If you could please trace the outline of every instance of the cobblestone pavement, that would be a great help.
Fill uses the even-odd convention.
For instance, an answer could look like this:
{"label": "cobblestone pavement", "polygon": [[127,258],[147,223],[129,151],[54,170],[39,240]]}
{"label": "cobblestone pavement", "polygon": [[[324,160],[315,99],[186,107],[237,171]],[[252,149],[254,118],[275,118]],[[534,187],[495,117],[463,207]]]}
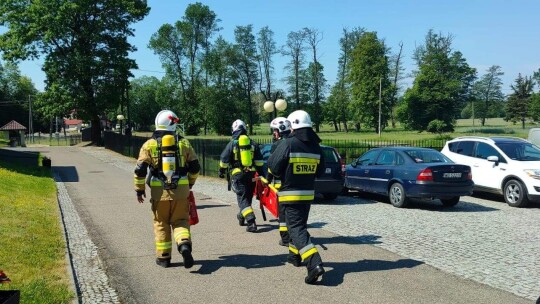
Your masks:
{"label": "cobblestone pavement", "polygon": [[[331,202],[321,201],[313,205],[310,215],[310,223],[340,235],[361,238],[369,238],[376,246],[409,258],[421,261],[447,272],[507,291],[528,299],[535,300],[540,296],[540,210],[538,205],[528,208],[512,208],[502,202],[478,197],[463,197],[460,203],[453,208],[445,209],[437,202],[417,202],[407,209],[394,208],[390,204],[378,202],[379,198],[367,198],[354,193],[349,196],[341,196]],[[224,181],[216,178],[201,177],[193,190],[212,196],[220,192],[219,199],[229,203],[236,202],[233,192],[222,193]],[[110,164],[127,171],[133,171],[134,161],[102,148],[87,147],[81,150]],[[88,253],[93,252],[92,248],[87,248]]]}
{"label": "cobblestone pavement", "polygon": [[102,267],[98,256],[98,252],[97,248],[90,238],[86,229],[73,205],[65,186],[57,174],[55,177],[58,194],[58,200],[62,214],[63,222],[67,237],[70,258],[72,265],[73,274],[76,285],[79,303],[120,303],[117,293],[109,284],[108,278]]}

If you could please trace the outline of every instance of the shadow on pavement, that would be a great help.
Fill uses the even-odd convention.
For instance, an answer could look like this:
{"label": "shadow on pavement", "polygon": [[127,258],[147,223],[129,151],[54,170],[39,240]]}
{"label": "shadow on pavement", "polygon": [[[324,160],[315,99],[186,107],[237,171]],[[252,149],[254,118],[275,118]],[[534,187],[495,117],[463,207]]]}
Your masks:
{"label": "shadow on pavement", "polygon": [[358,237],[350,236],[346,236],[324,237],[312,237],[314,243],[322,247],[326,250],[328,249],[322,245],[335,244],[361,245],[370,244],[381,244],[382,242],[378,240],[381,236],[373,235],[365,235],[363,236],[356,236]]}
{"label": "shadow on pavement", "polygon": [[283,266],[286,262],[287,254],[273,255],[260,255],[238,254],[237,255],[221,256],[216,260],[207,260],[195,261],[195,265],[201,265],[200,269],[192,272],[205,275],[211,274],[223,267],[241,267],[247,269]]}
{"label": "shadow on pavement", "polygon": [[230,207],[228,205],[218,204],[208,205],[210,204],[205,205],[201,205],[197,204],[197,210],[212,208],[226,207]]}
{"label": "shadow on pavement", "polygon": [[[79,182],[79,178],[77,170],[75,166],[52,166],[52,170],[57,173],[60,177],[62,182],[66,183],[67,182]],[[93,173],[100,173],[97,171]]]}
{"label": "shadow on pavement", "polygon": [[404,268],[412,268],[423,264],[423,262],[411,259],[401,259],[396,261],[374,260],[360,260],[356,262],[324,262],[324,266],[326,271],[318,285],[331,286],[337,286],[343,283],[345,275],[350,273],[374,271],[380,271]]}

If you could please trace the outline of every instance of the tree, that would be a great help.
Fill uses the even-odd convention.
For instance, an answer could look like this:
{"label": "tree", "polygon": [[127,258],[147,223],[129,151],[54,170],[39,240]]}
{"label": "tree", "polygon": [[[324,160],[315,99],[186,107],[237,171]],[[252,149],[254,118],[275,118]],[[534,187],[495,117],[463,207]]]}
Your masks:
{"label": "tree", "polygon": [[[498,110],[503,106],[504,96],[502,92],[502,81],[500,76],[504,75],[500,66],[492,65],[486,72],[481,79],[475,82],[472,89],[474,97],[471,109],[473,118],[480,118],[482,127],[485,125],[486,118],[491,117],[496,117]],[[474,108],[474,100],[478,100],[479,107]]]}
{"label": "tree", "polygon": [[414,71],[415,78],[412,87],[405,92],[403,100],[397,110],[398,119],[408,128],[419,131],[426,130],[430,121],[435,120],[440,120],[448,126],[448,131],[452,131],[456,119],[471,97],[471,86],[476,76],[476,71],[468,65],[460,52],[451,50],[452,37],[435,34],[431,29],[426,36],[424,45],[417,47],[413,55],[418,67],[418,71]]}
{"label": "tree", "polygon": [[324,93],[324,84],[325,86],[324,74],[322,73],[323,67],[319,62],[317,53],[318,49],[318,44],[322,41],[323,37],[322,33],[313,28],[304,28],[306,39],[312,53],[312,61],[308,68],[310,71],[309,76],[312,100],[313,105],[312,106],[311,116],[315,127],[316,132],[320,132],[320,125],[323,119],[322,112],[322,108],[321,104],[323,99],[321,95]]}
{"label": "tree", "polygon": [[259,88],[260,92],[264,95],[265,100],[275,101],[272,95],[273,92],[272,87],[272,78],[274,69],[273,64],[272,57],[278,52],[274,38],[273,39],[274,33],[268,26],[264,26],[258,33],[257,41],[258,45],[259,57],[258,55],[259,61],[260,76]]}
{"label": "tree", "polygon": [[12,120],[16,120],[29,128],[29,98],[35,100],[37,91],[29,78],[22,75],[17,65],[12,62],[6,62],[3,66],[0,60],[0,127]]}
{"label": "tree", "polygon": [[534,86],[534,82],[532,77],[523,77],[520,73],[515,81],[515,83],[510,86],[513,92],[509,97],[506,106],[506,115],[505,120],[514,122],[521,121],[523,130],[525,128],[525,123],[530,114],[529,113],[530,108],[531,96]]}
{"label": "tree", "polygon": [[[388,90],[390,90],[388,57],[387,56],[388,51],[383,42],[379,40],[375,32],[365,32],[361,37],[351,55],[349,80],[351,85],[353,99],[350,104],[349,108],[354,119],[358,123],[363,123],[379,132],[379,113],[380,115],[380,126],[382,130],[387,124],[390,111],[390,106]],[[382,99],[380,99],[380,90],[382,89]]]}
{"label": "tree", "polygon": [[162,25],[158,31],[152,35],[149,46],[159,57],[168,75],[177,81],[179,85],[179,106],[182,110],[178,115],[181,120],[185,122],[187,134],[198,134],[200,127],[206,128],[206,123],[203,106],[209,106],[203,103],[205,98],[200,98],[202,87],[207,85],[208,77],[207,73],[202,80],[202,76],[205,57],[209,52],[211,36],[219,30],[218,24],[219,20],[214,12],[208,6],[198,3],[188,5],[182,18],[173,25],[167,24]]}
{"label": "tree", "polygon": [[155,77],[142,76],[144,77],[133,79],[130,84],[130,91],[129,93],[131,105],[131,122],[132,126],[139,130],[151,130],[150,128],[154,123],[154,119],[157,113],[162,109],[162,105],[159,104],[158,97],[161,85],[160,80]]}
{"label": "tree", "polygon": [[348,133],[348,128],[347,124],[350,118],[349,110],[349,106],[351,99],[350,83],[348,81],[350,73],[350,67],[349,63],[352,51],[365,31],[363,28],[356,28],[350,31],[344,27],[343,31],[343,35],[339,42],[341,52],[338,61],[338,81],[336,82],[331,90],[327,103],[325,113],[328,120],[334,123],[336,132],[339,128],[341,122],[343,125],[343,129]]}
{"label": "tree", "polygon": [[401,60],[402,54],[403,44],[401,41],[399,44],[399,50],[397,54],[393,55],[390,59],[390,75],[392,79],[390,93],[390,116],[392,128],[396,128],[396,122],[394,110],[398,103],[398,93],[400,90],[399,81],[403,79],[402,73],[404,69],[402,66]]}
{"label": "tree", "polygon": [[231,61],[230,62],[236,73],[236,78],[239,82],[239,86],[243,89],[244,94],[243,98],[245,102],[243,108],[248,117],[249,130],[249,134],[253,134],[253,125],[255,122],[253,105],[252,100],[252,93],[258,80],[257,62],[258,60],[255,38],[252,32],[252,25],[248,25],[246,26],[237,26],[235,30],[235,43],[230,57]]}
{"label": "tree", "polygon": [[4,58],[15,60],[35,59],[45,54],[44,69],[47,80],[47,89],[54,87],[69,94],[69,100],[55,100],[56,105],[71,101],[81,118],[92,121],[92,142],[100,140],[100,116],[108,110],[116,109],[121,100],[129,75],[129,70],[136,67],[134,60],[128,58],[128,53],[136,49],[127,41],[127,36],[134,36],[129,25],[144,18],[149,12],[146,2],[142,0],[94,1],[69,1],[65,0],[51,1],[35,1],[3,0],[0,4],[0,25],[7,26],[9,30],[0,36],[0,48],[4,53]]}
{"label": "tree", "polygon": [[295,109],[300,109],[302,105],[301,92],[301,71],[303,70],[303,66],[305,62],[304,43],[306,38],[305,35],[305,31],[301,30],[296,32],[290,32],[287,36],[287,40],[285,46],[283,46],[281,52],[283,56],[287,56],[291,59],[285,68],[290,72],[286,79],[295,101]]}

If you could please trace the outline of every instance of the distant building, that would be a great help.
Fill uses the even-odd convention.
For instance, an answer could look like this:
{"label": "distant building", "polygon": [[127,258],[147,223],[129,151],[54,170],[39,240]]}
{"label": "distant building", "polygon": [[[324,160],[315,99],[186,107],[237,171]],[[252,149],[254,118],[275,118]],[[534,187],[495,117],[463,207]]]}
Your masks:
{"label": "distant building", "polygon": [[80,132],[80,129],[81,131],[83,121],[82,120],[74,119],[64,119],[64,125],[67,132]]}

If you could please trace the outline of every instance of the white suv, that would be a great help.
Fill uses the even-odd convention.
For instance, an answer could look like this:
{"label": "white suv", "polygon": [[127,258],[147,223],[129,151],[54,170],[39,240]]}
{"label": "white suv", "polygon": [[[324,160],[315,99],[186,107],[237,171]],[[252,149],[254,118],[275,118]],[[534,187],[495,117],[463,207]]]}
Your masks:
{"label": "white suv", "polygon": [[515,207],[525,207],[529,201],[540,201],[540,148],[525,139],[510,137],[487,137],[466,136],[456,138],[447,142],[441,152],[455,162],[461,164],[469,165],[472,170],[472,175],[475,186],[474,190],[492,192],[503,194],[505,202],[509,205]]}

